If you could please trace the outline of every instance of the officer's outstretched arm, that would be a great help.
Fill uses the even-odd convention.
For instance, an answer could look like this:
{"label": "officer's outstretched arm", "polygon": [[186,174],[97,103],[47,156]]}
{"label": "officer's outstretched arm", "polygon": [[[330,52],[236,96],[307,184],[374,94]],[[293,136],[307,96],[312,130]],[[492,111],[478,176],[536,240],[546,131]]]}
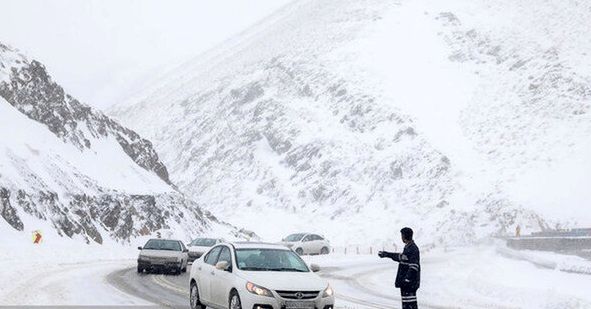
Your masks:
{"label": "officer's outstretched arm", "polygon": [[395,261],[398,262],[400,261],[400,253],[390,252],[385,251],[381,251],[377,254],[382,258],[390,258]]}

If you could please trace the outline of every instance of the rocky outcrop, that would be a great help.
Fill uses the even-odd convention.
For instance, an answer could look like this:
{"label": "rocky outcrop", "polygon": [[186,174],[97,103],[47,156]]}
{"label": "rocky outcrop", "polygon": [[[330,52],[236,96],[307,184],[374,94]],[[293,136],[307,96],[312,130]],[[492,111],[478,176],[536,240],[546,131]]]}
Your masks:
{"label": "rocky outcrop", "polygon": [[80,102],[65,92],[63,88],[54,81],[41,62],[31,61],[10,47],[0,44],[0,131],[14,130],[23,134],[13,137],[5,134],[0,141],[0,216],[13,228],[20,231],[37,229],[36,222],[47,221],[59,236],[81,239],[88,243],[103,243],[107,240],[128,242],[137,237],[149,235],[162,230],[170,230],[179,237],[190,238],[212,229],[220,232],[222,237],[232,234],[240,238],[250,238],[249,232],[220,221],[209,213],[202,211],[200,206],[177,191],[170,181],[167,169],[160,160],[151,142],[96,110]]}
{"label": "rocky outcrop", "polygon": [[63,88],[52,80],[43,64],[34,60],[30,61],[24,56],[19,54],[13,49],[4,45],[0,45],[0,53],[12,53],[19,61],[18,66],[2,63],[2,69],[8,80],[0,81],[0,96],[30,118],[46,125],[49,130],[64,141],[71,143],[83,150],[92,148],[92,139],[113,136],[128,156],[140,166],[149,171],[156,173],[161,179],[170,184],[168,172],[166,168],[159,158],[150,141],[142,138],[135,132],[122,126],[102,113],[80,102],[65,92]]}
{"label": "rocky outcrop", "polygon": [[23,230],[24,226],[15,209],[11,204],[10,199],[10,191],[4,188],[0,188],[0,213],[5,220],[15,229],[21,231]]}
{"label": "rocky outcrop", "polygon": [[[125,241],[163,229],[182,228],[187,235],[199,235],[211,227],[210,223],[219,224],[218,220],[209,214],[202,212],[199,206],[178,194],[140,195],[132,195],[116,193],[104,194],[96,196],[84,195],[74,195],[64,198],[53,192],[28,192],[24,190],[12,191],[8,188],[0,187],[0,202],[2,206],[1,213],[3,218],[14,228],[21,231],[25,228],[16,208],[22,209],[22,214],[49,221],[57,231],[59,235],[70,237],[77,235],[82,237],[87,243],[91,242],[102,243],[105,237],[118,240]],[[239,235],[247,235],[238,229],[228,226],[230,230],[234,230]]]}

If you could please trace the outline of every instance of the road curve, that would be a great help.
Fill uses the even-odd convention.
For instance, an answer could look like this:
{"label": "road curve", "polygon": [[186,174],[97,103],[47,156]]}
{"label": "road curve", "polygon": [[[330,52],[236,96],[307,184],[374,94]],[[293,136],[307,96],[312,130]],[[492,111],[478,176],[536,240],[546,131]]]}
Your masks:
{"label": "road curve", "polygon": [[[188,272],[180,275],[137,273],[135,268],[126,268],[109,274],[106,279],[111,285],[126,293],[146,300],[157,305],[169,308],[189,308],[189,276]],[[359,283],[358,279],[377,273],[384,270],[384,266],[377,267],[373,265],[359,265],[355,267],[339,268],[325,268],[318,274],[330,282],[332,286],[336,288],[337,308],[369,308],[382,309],[399,308],[400,300],[396,298],[370,289]],[[360,268],[351,275],[351,271]],[[348,275],[341,274],[344,270]]]}
{"label": "road curve", "polygon": [[146,273],[139,274],[135,267],[120,270],[110,273],[107,277],[107,282],[123,292],[146,300],[163,307],[185,309],[190,308],[189,303],[189,277],[188,273],[183,273],[179,275],[158,274]]}

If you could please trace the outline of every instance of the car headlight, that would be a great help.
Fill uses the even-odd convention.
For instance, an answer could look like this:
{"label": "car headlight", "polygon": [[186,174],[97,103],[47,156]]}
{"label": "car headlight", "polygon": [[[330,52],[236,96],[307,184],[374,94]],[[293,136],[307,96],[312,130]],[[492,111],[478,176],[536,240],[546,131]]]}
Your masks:
{"label": "car headlight", "polygon": [[265,288],[254,284],[255,283],[248,282],[246,285],[246,289],[251,293],[261,296],[263,296],[274,297],[271,291]]}
{"label": "car headlight", "polygon": [[323,295],[322,297],[324,298],[325,297],[329,297],[334,296],[334,291],[330,286],[330,285],[324,290]]}

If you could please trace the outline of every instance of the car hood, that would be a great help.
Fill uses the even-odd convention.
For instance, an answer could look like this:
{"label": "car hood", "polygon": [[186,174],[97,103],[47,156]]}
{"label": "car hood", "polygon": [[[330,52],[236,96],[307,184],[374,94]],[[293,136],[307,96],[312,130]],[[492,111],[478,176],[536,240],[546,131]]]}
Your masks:
{"label": "car hood", "polygon": [[283,272],[261,271],[242,271],[239,277],[258,285],[273,290],[295,291],[302,290],[314,290],[323,291],[329,284],[313,272]]}
{"label": "car hood", "polygon": [[209,250],[212,247],[200,246],[190,246],[186,248],[191,252],[199,253],[203,253]]}
{"label": "car hood", "polygon": [[183,253],[179,251],[161,250],[143,249],[140,253],[141,256],[150,257],[178,257]]}

